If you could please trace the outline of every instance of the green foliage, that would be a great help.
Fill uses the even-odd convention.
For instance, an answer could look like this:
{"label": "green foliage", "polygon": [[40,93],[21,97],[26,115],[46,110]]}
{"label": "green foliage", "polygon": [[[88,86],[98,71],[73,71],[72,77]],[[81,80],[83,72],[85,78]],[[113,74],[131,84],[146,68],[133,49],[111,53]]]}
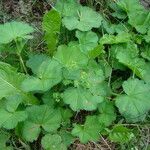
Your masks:
{"label": "green foliage", "polygon": [[79,42],[79,46],[81,50],[81,51],[87,53],[90,49],[90,51],[95,48],[98,44],[97,41],[98,43],[98,36],[96,35],[97,34],[91,31],[87,32],[76,31],[76,37],[78,38]]}
{"label": "green foliage", "polygon": [[[53,59],[52,59],[48,57],[44,57],[39,55],[40,56],[35,56],[31,57],[28,63],[28,65],[32,70],[35,74],[35,76],[30,76],[26,79],[23,81],[22,85],[22,89],[27,92],[32,91],[46,91],[48,90],[55,85],[59,83],[62,79],[62,71],[61,67],[58,62]],[[32,64],[35,62],[36,62],[36,64]],[[36,65],[36,67],[33,66]],[[57,71],[56,69],[57,67]]]}
{"label": "green foliage", "polygon": [[44,136],[42,140],[42,145],[44,149],[45,147],[45,150],[67,150],[66,146],[62,143],[62,140],[60,136],[56,134],[57,135],[54,135],[48,134]]}
{"label": "green foliage", "polygon": [[131,24],[139,33],[145,34],[148,31],[150,22],[150,14],[148,10],[147,10],[141,5],[139,0],[131,0],[133,1],[127,0],[121,0],[118,2],[118,6],[126,12],[129,19],[128,21],[130,25]]}
{"label": "green foliage", "polygon": [[26,112],[28,113],[28,118],[24,123],[22,131],[23,137],[28,141],[32,141],[37,139],[41,131],[41,128],[48,132],[53,132],[57,130],[57,128],[59,128],[61,121],[61,115],[58,109],[55,110],[51,108],[46,105],[42,105],[40,106],[32,106],[28,108],[27,108]]}
{"label": "green foliage", "polygon": [[134,135],[131,130],[121,125],[116,125],[116,127],[115,125],[111,131],[110,131],[109,135],[109,139],[114,142],[120,143],[124,144],[122,143],[127,143],[132,139],[134,138]]}
{"label": "green foliage", "polygon": [[0,25],[0,44],[7,44],[14,40],[16,40],[20,38],[23,39],[29,39],[32,37],[29,34],[33,32],[34,30],[32,27],[25,23],[19,22],[17,22],[13,21],[15,22],[6,23],[2,25]]}
{"label": "green foliage", "polygon": [[129,79],[123,83],[123,87],[124,91],[126,94],[119,95],[116,99],[116,105],[119,109],[122,115],[129,121],[135,122],[137,121],[144,120],[145,117],[148,112],[150,107],[150,103],[149,101],[150,95],[148,94],[150,90],[150,88],[149,84],[143,83],[145,82],[138,79]]}
{"label": "green foliage", "polygon": [[128,33],[121,32],[120,34],[119,32],[117,36],[111,35],[106,34],[104,35],[103,36],[100,40],[99,42],[102,44],[114,44],[125,43],[130,41],[131,35]]}
{"label": "green foliage", "polygon": [[43,20],[43,29],[46,33],[45,34],[45,38],[50,54],[54,54],[53,53],[56,49],[57,44],[59,40],[58,41],[59,37],[61,24],[61,18],[60,14],[56,11],[54,10],[52,10],[48,12],[44,15]]}
{"label": "green foliage", "polygon": [[6,146],[6,144],[8,141],[10,137],[10,136],[7,132],[1,131],[0,132],[0,138],[1,136],[0,141],[0,145],[1,149],[6,150],[12,150],[14,149],[10,146]]}
{"label": "green foliage", "polygon": [[64,1],[59,1],[56,8],[62,15],[63,17],[62,22],[68,30],[72,30],[77,29],[81,31],[88,31],[92,29],[92,28],[96,28],[100,27],[102,19],[101,15],[90,8],[85,6],[84,7],[78,4],[77,2],[73,1],[67,2],[69,1],[63,2]]}
{"label": "green foliage", "polygon": [[84,125],[81,125],[75,124],[73,130],[72,129],[72,133],[74,136],[78,136],[80,140],[82,143],[86,143],[90,140],[92,141],[96,141],[98,140],[100,136],[100,132],[102,128],[99,122],[98,123],[98,119],[97,116],[88,116],[86,119],[86,121]]}
{"label": "green foliage", "polygon": [[98,116],[98,120],[102,125],[107,126],[111,125],[114,120],[115,122],[116,116],[115,109],[113,103],[108,101],[104,101],[103,103],[99,104],[98,111],[99,109],[100,115]]}
{"label": "green foliage", "polygon": [[17,95],[18,95],[18,94],[22,96],[23,100],[28,104],[32,104],[37,103],[37,102],[36,98],[29,93],[24,92],[21,88],[21,85],[24,79],[25,79],[25,75],[20,73],[17,73],[16,69],[9,65],[5,63],[1,62],[0,63],[0,97],[1,99],[5,97],[6,98],[10,96]]}
{"label": "green foliage", "polygon": [[[33,36],[29,35],[35,30],[26,23],[18,22],[11,22],[0,25],[0,46],[1,56],[7,56],[11,61],[3,58],[0,62],[0,130],[7,132],[0,132],[0,149],[8,150],[15,149],[21,149],[16,146],[21,145],[23,149],[33,149],[33,145],[38,142],[44,150],[67,150],[70,145],[77,140],[84,144],[90,141],[95,142],[99,141],[103,136],[107,138],[111,141],[125,147],[133,138],[137,139],[135,129],[142,124],[149,123],[150,99],[150,12],[142,7],[137,0],[120,0],[110,3],[110,10],[109,15],[95,10],[86,6],[82,6],[77,0],[59,0],[54,8],[45,14],[43,18],[42,27],[44,34],[43,46],[46,50],[42,53],[34,52],[29,51],[29,43],[26,42]],[[14,58],[19,57],[20,64],[16,66],[14,63],[19,63]],[[25,57],[21,55],[25,52]],[[27,143],[29,148],[25,147]],[[134,149],[135,147],[129,148]]]}
{"label": "green foliage", "polygon": [[92,111],[90,110],[95,110],[97,108],[97,104],[102,102],[102,99],[97,95],[93,95],[90,91],[86,90],[85,90],[82,88],[70,88],[68,89],[64,92],[63,99],[66,104],[69,104],[72,109],[72,110],[77,111],[82,109]]}

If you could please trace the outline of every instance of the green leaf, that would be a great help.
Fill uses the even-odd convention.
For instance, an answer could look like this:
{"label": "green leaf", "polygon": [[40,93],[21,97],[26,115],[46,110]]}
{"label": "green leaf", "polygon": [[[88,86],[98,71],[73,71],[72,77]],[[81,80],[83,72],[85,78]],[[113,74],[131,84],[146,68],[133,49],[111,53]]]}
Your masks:
{"label": "green leaf", "polygon": [[148,43],[150,43],[150,27],[147,34],[147,35],[144,36],[145,41]]}
{"label": "green leaf", "polygon": [[66,16],[72,16],[76,15],[77,11],[81,5],[75,0],[64,0],[66,1],[62,0],[61,0],[57,1],[57,2],[55,7],[58,12],[59,10],[59,12],[63,17]]}
{"label": "green leaf", "polygon": [[[109,95],[109,89],[107,85],[104,81],[105,78],[103,72],[100,67],[95,61],[91,61],[85,70],[80,71],[79,77],[74,80],[74,86],[77,88],[71,88],[66,89],[63,95],[63,101],[67,104],[69,104],[72,109],[76,111],[81,110],[79,109],[90,110],[94,110],[97,108],[97,104],[102,102],[103,101],[105,97]],[[75,96],[72,96],[73,95]]]}
{"label": "green leaf", "polygon": [[139,0],[122,0],[117,2],[118,6],[126,12],[128,16],[129,20],[128,22],[140,33],[145,34],[147,31],[149,27],[150,21],[150,14],[148,10],[147,10],[141,5]]}
{"label": "green leaf", "polygon": [[71,13],[69,16],[65,16],[62,21],[64,25],[65,25],[67,29],[72,30],[77,29],[81,31],[88,31],[92,29],[92,28],[96,28],[100,27],[102,19],[101,15],[95,11],[88,7],[79,7],[77,11],[76,9],[76,13],[72,15]]}
{"label": "green leaf", "polygon": [[134,12],[136,9],[138,11],[143,10],[144,7],[141,5],[139,0],[131,0],[133,1],[127,0],[119,0],[117,3],[118,6],[126,12],[129,13]]}
{"label": "green leaf", "polygon": [[86,53],[90,51],[95,48],[98,44],[98,38],[97,34],[91,31],[86,32],[76,31],[76,37],[78,38],[79,42],[79,44],[81,51]]}
{"label": "green leaf", "polygon": [[33,32],[34,30],[32,27],[25,23],[19,22],[14,22],[16,21],[12,22],[11,22],[3,24],[0,25],[0,44],[6,44],[11,42],[12,41],[17,39],[18,38],[26,39],[30,38],[29,34]]}
{"label": "green leaf", "polygon": [[143,121],[146,115],[150,109],[150,100],[149,102],[150,96],[149,91],[150,93],[150,88],[149,84],[144,83],[144,81],[137,79],[129,79],[123,83],[123,87],[124,91],[126,94],[123,94],[117,97],[116,100],[116,105],[119,109],[120,113],[125,117],[127,121],[132,122]]}
{"label": "green leaf", "polygon": [[14,149],[10,146],[6,146],[6,144],[8,141],[10,137],[10,136],[7,132],[1,131],[0,132],[0,138],[1,136],[0,141],[0,148],[3,150],[12,150]]}
{"label": "green leaf", "polygon": [[28,116],[28,120],[25,121],[22,131],[23,135],[22,135],[27,141],[31,141],[31,142],[37,139],[41,131],[41,126],[45,131],[50,132],[52,132],[57,130],[57,128],[59,128],[61,121],[61,115],[59,110],[55,109],[55,110],[52,108],[46,105],[41,105],[39,106],[32,106],[28,108],[27,109]]}
{"label": "green leaf", "polygon": [[24,77],[24,76],[18,73],[16,73],[15,69],[8,64],[1,62],[0,63],[0,99],[4,97],[5,97],[18,93],[16,92],[20,92],[20,83]]}
{"label": "green leaf", "polygon": [[73,129],[72,132],[73,135],[79,137],[80,141],[83,143],[87,143],[89,141],[94,141],[94,142],[98,141],[100,136],[100,132],[102,128],[100,124],[97,120],[98,120],[97,116],[87,116],[86,121],[84,125],[81,125],[75,124]]}
{"label": "green leaf", "polygon": [[126,19],[127,15],[124,9],[119,7],[118,6],[120,1],[121,3],[121,0],[118,1],[114,3],[115,2],[111,2],[109,5],[112,10],[114,10],[114,13],[113,11],[112,16],[118,19]]}
{"label": "green leaf", "polygon": [[62,139],[61,136],[60,136],[57,134],[52,134],[54,135],[48,134],[47,134],[42,138],[42,142],[41,142],[44,149],[47,150],[67,150],[67,147],[62,143]]}
{"label": "green leaf", "polygon": [[88,65],[85,69],[80,71],[80,76],[73,82],[75,82],[75,86],[77,87],[82,86],[86,88],[93,88],[93,87],[98,85],[102,83],[105,79],[103,71],[100,67],[96,62],[97,61],[89,61]]}
{"label": "green leaf", "polygon": [[137,49],[137,45],[136,45],[132,43],[127,43],[127,44],[119,46],[119,48],[117,45],[116,53],[116,57],[119,61],[119,62],[123,64],[132,70],[134,74],[135,74],[139,77],[145,81],[149,83],[150,81],[150,76],[147,75],[150,73],[149,63],[146,63],[145,60],[139,57],[139,50]]}
{"label": "green leaf", "polygon": [[98,109],[100,113],[101,113],[98,117],[99,122],[105,126],[107,126],[111,125],[111,124],[116,118],[115,108],[114,107],[112,102],[108,101],[104,100],[106,101],[103,101],[103,103],[99,104]]}
{"label": "green leaf", "polygon": [[104,53],[104,46],[100,44],[98,45],[93,49],[91,51],[90,50],[88,54],[90,58],[94,58],[93,59]]}
{"label": "green leaf", "polygon": [[29,60],[27,60],[26,65],[27,67],[31,68],[31,69],[34,74],[38,74],[40,66],[44,61],[47,61],[51,59],[46,55],[44,54],[34,54],[36,55],[31,55],[29,56]]}
{"label": "green leaf", "polygon": [[103,19],[102,24],[103,26],[102,27],[106,30],[108,34],[112,34],[124,32],[128,32],[129,31],[128,26],[124,23],[120,22],[119,24],[112,24],[112,23],[108,21]]}
{"label": "green leaf", "polygon": [[[61,66],[56,60],[45,57],[45,61],[43,58],[40,54],[38,59],[36,58],[39,56],[35,55],[31,60],[27,63],[29,67],[33,70],[36,75],[37,76],[28,76],[28,78],[23,81],[22,85],[22,89],[27,92],[32,91],[46,91],[48,90],[59,83],[62,79],[62,68]],[[39,64],[39,65],[34,68],[35,65],[36,64]],[[40,64],[38,63],[36,62],[39,60],[40,60]],[[34,61],[35,60],[36,63],[33,63]],[[35,59],[37,59],[36,61]],[[42,57],[42,60],[41,58]]]}
{"label": "green leaf", "polygon": [[7,105],[6,101],[1,100],[0,116],[0,127],[2,127],[8,129],[12,129],[16,127],[18,123],[23,121],[27,119],[27,113],[24,111],[16,110],[17,108],[14,110],[13,109],[13,105],[11,109],[10,107],[11,107],[10,105],[9,109],[14,111],[10,112],[9,111],[8,109],[7,111]]}
{"label": "green leaf", "polygon": [[21,95],[17,94],[15,94],[15,95],[7,97],[6,102],[6,108],[9,112],[13,112],[18,108],[19,104],[23,102],[23,99]]}
{"label": "green leaf", "polygon": [[15,94],[18,95],[22,96],[23,99],[25,103],[30,104],[35,104],[37,103],[37,99],[30,94],[31,93],[26,93],[22,91],[21,86],[22,81],[26,78],[25,77],[23,74],[17,73],[15,69],[8,64],[1,62],[0,63],[0,99],[4,97],[14,96]]}
{"label": "green leaf", "polygon": [[141,48],[143,52],[141,53],[142,57],[148,60],[149,62],[150,60],[150,45],[145,45],[145,46]]}
{"label": "green leaf", "polygon": [[114,44],[125,43],[130,41],[131,35],[130,34],[125,32],[120,32],[122,33],[118,33],[115,37],[114,35],[107,35],[109,34],[102,35],[104,36],[100,39],[99,43],[103,45],[106,44]]}
{"label": "green leaf", "polygon": [[62,125],[64,126],[70,123],[70,119],[73,115],[72,111],[69,109],[62,109],[64,108],[60,109],[62,120]]}
{"label": "green leaf", "polygon": [[76,111],[83,110],[81,109],[86,110],[87,110],[91,111],[96,109],[98,104],[102,102],[103,100],[104,99],[100,96],[95,94],[94,96],[89,90],[88,90],[81,88],[69,88],[65,90],[65,93],[64,91],[62,98],[63,96],[63,101],[67,104],[69,104],[72,110]]}
{"label": "green leaf", "polygon": [[49,49],[50,53],[52,54],[56,49],[57,44],[59,40],[59,36],[61,24],[61,18],[60,14],[55,10],[54,9],[50,10],[48,13],[47,12],[44,16],[42,25],[43,27],[44,32],[45,30],[45,39]]}
{"label": "green leaf", "polygon": [[42,100],[44,104],[46,104],[50,107],[55,108],[55,107],[57,103],[53,97],[53,93],[48,91],[49,92],[44,93],[43,97],[42,95]]}
{"label": "green leaf", "polygon": [[112,69],[109,63],[105,60],[100,60],[99,63],[101,67],[102,71],[103,70],[105,78],[111,77],[110,76],[112,72]]}
{"label": "green leaf", "polygon": [[59,46],[57,51],[54,57],[56,59],[65,67],[68,69],[84,67],[86,66],[88,62],[88,58],[85,54],[80,51],[79,47],[75,46],[70,46],[63,45]]}
{"label": "green leaf", "polygon": [[26,121],[25,121],[23,125],[22,133],[22,137],[26,140],[32,142],[37,139],[41,131],[40,126],[41,125],[32,122]]}
{"label": "green leaf", "polygon": [[143,10],[138,12],[137,10],[136,13],[129,14],[129,22],[132,26],[136,28],[136,29],[139,33],[144,34],[148,32],[148,30],[150,22],[150,12],[145,10],[144,8]]}
{"label": "green leaf", "polygon": [[132,133],[130,129],[127,128],[122,125],[116,125],[116,127],[115,125],[109,134],[109,139],[113,142],[121,143],[122,144],[127,143],[133,139],[134,138],[134,134]]}
{"label": "green leaf", "polygon": [[59,133],[59,134],[61,137],[63,141],[63,142],[66,146],[70,146],[75,140],[75,137],[69,132],[65,130],[61,130]]}

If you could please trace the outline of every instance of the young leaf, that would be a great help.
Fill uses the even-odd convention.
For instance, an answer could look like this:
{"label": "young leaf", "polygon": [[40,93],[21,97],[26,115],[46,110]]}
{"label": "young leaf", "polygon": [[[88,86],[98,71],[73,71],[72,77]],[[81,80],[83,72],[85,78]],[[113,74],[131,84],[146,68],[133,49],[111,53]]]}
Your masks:
{"label": "young leaf", "polygon": [[79,47],[75,46],[71,45],[73,46],[60,45],[62,46],[59,46],[57,51],[55,55],[54,54],[54,58],[60,62],[63,66],[69,70],[70,69],[76,69],[81,68],[86,66],[88,62],[88,58],[85,54],[80,51]]}
{"label": "young leaf", "polygon": [[148,60],[149,62],[150,60],[150,45],[148,44],[149,45],[145,45],[145,46],[141,48],[143,52],[141,53],[142,57]]}
{"label": "young leaf", "polygon": [[44,61],[47,61],[51,59],[46,55],[44,54],[34,54],[36,55],[31,55],[29,56],[29,60],[27,60],[26,65],[27,67],[31,68],[31,69],[34,74],[38,74],[40,66]]}
{"label": "young leaf", "polygon": [[[31,62],[37,58],[38,56],[32,57],[35,57],[30,59],[32,60],[29,60],[28,64],[34,72],[36,74],[35,78],[34,76],[30,76],[26,79],[23,81],[22,85],[22,89],[27,92],[32,91],[46,91],[48,90],[57,84],[62,80],[62,68],[61,66],[56,60],[52,59],[46,57],[45,60],[40,60],[41,62],[41,64],[37,63],[39,64],[39,66],[34,68],[34,66]],[[39,58],[38,60],[42,58],[41,57],[39,54]]]}
{"label": "young leaf", "polygon": [[0,63],[0,99],[4,97],[12,96],[16,94],[19,94],[23,99],[25,103],[29,104],[33,104],[37,103],[37,99],[28,93],[23,92],[21,89],[21,85],[22,81],[26,78],[25,77],[23,74],[17,73],[15,69],[9,65],[5,63],[1,62]]}
{"label": "young leaf", "polygon": [[58,41],[60,31],[61,23],[61,18],[60,14],[55,10],[53,9],[51,10],[47,13],[44,15],[42,26],[43,26],[43,30],[46,32],[45,35],[45,39],[48,46],[49,50],[51,54],[56,50],[56,48]]}
{"label": "young leaf", "polygon": [[[17,108],[17,106],[15,110],[13,105],[12,104],[12,109],[10,105],[8,110],[7,107],[8,109],[7,105],[9,104],[4,100],[1,100],[0,115],[0,127],[2,127],[8,129],[12,129],[16,127],[18,123],[23,121],[27,119],[27,113],[24,111],[16,110]],[[12,110],[11,113],[9,110]]]}
{"label": "young leaf", "polygon": [[74,82],[76,83],[76,87],[81,86],[82,86],[89,89],[89,88],[92,89],[93,87],[98,85],[102,83],[105,79],[103,71],[98,64],[94,61],[89,61],[88,65],[85,69],[80,71],[80,75],[76,79]]}
{"label": "young leaf", "polygon": [[69,132],[65,130],[61,130],[59,133],[59,134],[61,137],[63,142],[66,146],[70,146],[75,140],[75,137]]}
{"label": "young leaf", "polygon": [[49,107],[56,108],[54,107],[58,104],[57,103],[53,97],[53,93],[48,91],[49,92],[44,93],[43,97],[42,95],[42,100],[45,105],[46,103]]}
{"label": "young leaf", "polygon": [[77,11],[81,5],[75,0],[64,0],[66,1],[62,0],[61,0],[57,1],[57,2],[55,7],[58,12],[59,10],[59,12],[63,17],[68,16],[72,16],[76,15]]}
{"label": "young leaf", "polygon": [[93,49],[98,45],[98,38],[97,34],[91,31],[86,32],[76,31],[76,37],[77,37],[79,41],[79,45],[82,52],[87,53]]}
{"label": "young leaf", "polygon": [[55,109],[55,110],[52,108],[46,105],[42,105],[38,106],[32,106],[28,108],[27,107],[28,118],[25,122],[22,130],[23,135],[22,135],[27,141],[31,141],[31,142],[37,139],[41,131],[41,126],[45,131],[49,132],[52,132],[57,130],[57,128],[59,128],[61,121],[61,115],[59,110]]}
{"label": "young leaf", "polygon": [[134,135],[131,131],[131,130],[121,125],[116,125],[116,127],[115,125],[109,134],[109,139],[113,142],[121,143],[122,144],[127,143],[133,139],[134,137]]}
{"label": "young leaf", "polygon": [[137,47],[138,46],[132,43],[128,43],[123,45],[117,46],[116,47],[116,57],[119,61],[119,62],[123,64],[132,70],[134,74],[135,74],[146,82],[149,83],[150,81],[150,76],[147,75],[150,73],[150,70],[149,63],[146,63],[145,60],[139,57],[139,51]]}
{"label": "young leaf", "polygon": [[17,93],[20,92],[20,86],[19,88],[21,81],[22,83],[22,79],[25,77],[20,74],[16,73],[15,69],[8,64],[1,62],[0,63],[0,99],[4,97],[6,97]]}
{"label": "young leaf", "polygon": [[[150,22],[150,12],[145,10],[144,8],[142,11],[136,11],[136,13],[132,12],[134,13],[129,14],[129,22],[132,26],[136,28],[136,29],[139,33],[144,34],[148,32],[148,30]],[[139,17],[136,17],[137,16]]]}
{"label": "young leaf", "polygon": [[112,102],[108,101],[104,100],[106,101],[103,101],[100,105],[99,103],[98,109],[100,113],[101,113],[98,117],[99,122],[105,126],[107,126],[111,125],[111,124],[116,118],[115,108],[114,107]]}
{"label": "young leaf", "polygon": [[47,150],[67,150],[67,146],[66,148],[65,144],[62,143],[62,139],[61,136],[60,136],[57,134],[52,134],[54,135],[48,134],[47,134],[42,138],[42,142],[41,142],[44,149]]}
{"label": "young leaf", "polygon": [[121,0],[123,1],[119,1],[118,0],[117,5],[127,13],[129,20],[128,22],[134,27],[135,27],[138,32],[144,34],[146,33],[149,27],[150,21],[150,14],[148,10],[147,10],[141,5],[139,0]]}
{"label": "young leaf", "polygon": [[131,0],[133,1],[127,0],[121,0],[117,2],[117,5],[127,13],[134,12],[136,10],[141,11],[139,10],[143,10],[144,7],[141,5],[139,0]]}
{"label": "young leaf", "polygon": [[73,115],[72,111],[69,109],[62,109],[64,108],[60,109],[62,121],[62,125],[64,126],[70,123],[70,119]]}
{"label": "young leaf", "polygon": [[144,81],[137,79],[129,79],[123,83],[123,88],[126,94],[123,94],[117,97],[116,100],[116,105],[119,109],[120,113],[125,117],[127,121],[132,122],[143,121],[146,115],[150,109],[150,103],[149,98],[150,100],[150,93],[149,95],[150,89],[150,85],[145,83],[144,82]]}
{"label": "young leaf", "polygon": [[18,123],[23,121],[27,119],[27,115],[25,111],[20,111],[10,112],[6,110],[2,109],[0,109],[0,127],[2,127],[8,129],[14,129],[17,125]]}
{"label": "young leaf", "polygon": [[19,104],[23,102],[23,99],[21,95],[17,94],[15,94],[15,95],[7,97],[6,100],[6,108],[9,112],[13,112],[18,108]]}
{"label": "young leaf", "polygon": [[122,33],[118,33],[115,37],[114,35],[107,35],[109,34],[102,35],[104,36],[100,39],[99,43],[103,45],[106,44],[116,44],[129,42],[131,38],[131,35],[130,34],[125,32],[120,32]]}
{"label": "young leaf", "polygon": [[75,124],[73,129],[72,132],[73,135],[79,137],[80,141],[83,143],[87,143],[89,141],[94,141],[94,142],[99,140],[100,135],[99,133],[102,129],[101,125],[100,124],[97,120],[98,120],[97,116],[87,116],[86,121],[84,125],[81,125]]}
{"label": "young leaf", "polygon": [[145,41],[148,43],[150,43],[150,27],[147,34],[147,35],[144,36]]}
{"label": "young leaf", "polygon": [[104,53],[105,53],[104,50],[104,46],[100,44],[95,47],[95,48],[88,52],[89,57],[93,59],[94,59],[100,55]]}
{"label": "young leaf", "polygon": [[0,44],[7,44],[14,40],[16,40],[18,38],[27,39],[32,37],[28,35],[34,31],[34,29],[32,27],[25,23],[19,22],[14,22],[16,21],[12,22],[11,22],[3,24],[0,25]]}
{"label": "young leaf", "polygon": [[[105,29],[108,34],[112,34],[124,32],[128,32],[129,31],[128,27],[125,23],[121,23],[121,22],[118,24],[113,24],[110,22],[104,19],[103,19],[102,23],[102,27]],[[114,16],[114,13],[113,14]]]}
{"label": "young leaf", "polygon": [[78,88],[70,88],[66,89],[64,93],[63,94],[63,101],[67,104],[69,104],[72,110],[77,111],[82,110],[82,109],[91,111],[96,109],[98,104],[102,102],[103,100],[104,99],[100,96],[95,94],[94,96],[90,91],[80,87]]}
{"label": "young leaf", "polygon": [[81,31],[88,31],[92,29],[92,28],[96,28],[100,27],[102,19],[101,15],[95,11],[88,7],[79,7],[77,11],[76,10],[76,14],[68,16],[65,16],[62,21],[64,25],[65,25],[67,29],[72,30],[77,29]]}

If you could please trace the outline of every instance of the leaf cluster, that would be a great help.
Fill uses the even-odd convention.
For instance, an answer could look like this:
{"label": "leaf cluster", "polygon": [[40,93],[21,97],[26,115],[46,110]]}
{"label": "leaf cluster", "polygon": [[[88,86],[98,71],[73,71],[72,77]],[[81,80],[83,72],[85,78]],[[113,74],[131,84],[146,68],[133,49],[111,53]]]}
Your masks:
{"label": "leaf cluster", "polygon": [[[28,59],[23,60],[21,56],[27,42],[33,38],[32,33],[36,31],[30,25],[20,22],[11,22],[0,25],[0,54],[13,53],[17,55],[20,61],[20,67],[23,69],[18,68],[12,63],[0,62],[0,129],[7,131],[0,133],[0,148],[7,149],[12,149],[12,145],[6,146],[11,136],[11,130],[15,131],[15,136],[25,142],[31,143],[37,140],[41,142],[42,147],[46,150],[65,150],[78,138],[83,144],[92,141],[97,142],[102,136],[106,136],[110,140],[117,143],[124,144],[134,139],[136,135],[133,130],[126,127],[126,123],[131,124],[148,122],[148,113],[150,110],[150,12],[141,5],[138,0],[120,0],[110,3],[112,21],[108,20],[106,16],[87,6],[83,6],[74,0],[59,0],[55,7],[44,15],[42,25],[45,43],[47,44],[47,51],[44,53],[28,53]],[[83,115],[82,121],[78,122],[76,118],[77,114],[83,111],[87,112],[85,116]],[[62,35],[65,40],[62,40]]]}

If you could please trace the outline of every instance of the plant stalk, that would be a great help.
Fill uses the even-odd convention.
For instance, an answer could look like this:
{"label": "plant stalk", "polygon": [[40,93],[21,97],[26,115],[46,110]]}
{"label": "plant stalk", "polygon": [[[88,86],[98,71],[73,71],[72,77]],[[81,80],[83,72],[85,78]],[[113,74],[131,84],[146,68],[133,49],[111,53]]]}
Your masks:
{"label": "plant stalk", "polygon": [[23,60],[21,55],[20,54],[20,53],[17,54],[19,58],[19,60],[25,73],[27,74],[27,70]]}

